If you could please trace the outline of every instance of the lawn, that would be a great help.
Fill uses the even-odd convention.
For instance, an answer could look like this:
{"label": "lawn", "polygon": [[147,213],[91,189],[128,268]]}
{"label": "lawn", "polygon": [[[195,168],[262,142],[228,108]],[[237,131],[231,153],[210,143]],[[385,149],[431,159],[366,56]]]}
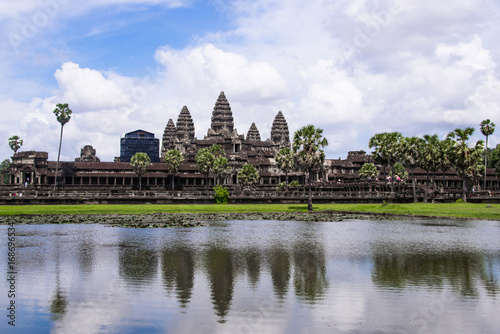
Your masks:
{"label": "lawn", "polygon": [[[159,212],[186,213],[219,213],[236,212],[240,213],[251,212],[292,212],[307,211],[307,204],[292,205],[288,204],[248,204],[238,205],[234,204],[224,205],[161,205],[144,204],[128,205],[110,205],[102,204],[100,205],[36,205],[14,206],[0,206],[0,215],[41,214],[143,214]],[[391,204],[387,205],[375,204],[314,204],[314,211],[337,211],[391,214],[470,218],[492,220],[500,220],[500,204],[490,204],[455,203],[445,204],[415,203],[409,204]]]}

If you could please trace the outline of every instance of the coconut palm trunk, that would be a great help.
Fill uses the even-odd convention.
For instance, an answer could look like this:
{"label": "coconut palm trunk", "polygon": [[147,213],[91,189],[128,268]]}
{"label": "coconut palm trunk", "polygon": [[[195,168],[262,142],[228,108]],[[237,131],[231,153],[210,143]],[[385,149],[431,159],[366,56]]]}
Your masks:
{"label": "coconut palm trunk", "polygon": [[56,164],[56,168],[54,182],[54,186],[53,190],[55,193],[57,186],[58,176],[58,172],[60,159],[60,155],[62,143],[63,131],[63,126],[61,123],[60,139],[58,151],[58,155]]}

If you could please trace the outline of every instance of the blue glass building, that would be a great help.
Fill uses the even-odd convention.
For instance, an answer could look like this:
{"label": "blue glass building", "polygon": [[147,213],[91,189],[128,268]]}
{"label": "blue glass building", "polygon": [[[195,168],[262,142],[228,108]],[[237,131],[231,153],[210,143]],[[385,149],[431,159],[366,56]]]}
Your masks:
{"label": "blue glass building", "polygon": [[121,138],[120,149],[120,162],[130,162],[133,155],[138,152],[143,152],[147,154],[151,158],[151,162],[155,163],[160,162],[159,155],[159,139],[155,138],[154,134],[140,129],[127,133],[124,138]]}

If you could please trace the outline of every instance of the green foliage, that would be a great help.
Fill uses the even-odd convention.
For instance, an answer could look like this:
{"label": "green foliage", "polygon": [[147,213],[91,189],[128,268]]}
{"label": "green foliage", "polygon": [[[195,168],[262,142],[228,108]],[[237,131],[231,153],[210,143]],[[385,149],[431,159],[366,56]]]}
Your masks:
{"label": "green foliage", "polygon": [[14,151],[14,154],[17,153],[17,152],[23,144],[23,141],[19,136],[15,135],[9,138],[9,144],[10,148]]}
{"label": "green foliage", "polygon": [[278,184],[277,185],[277,189],[275,190],[279,191],[283,191],[285,188],[286,182],[282,182]]}
{"label": "green foliage", "polygon": [[139,176],[140,176],[146,173],[147,169],[151,164],[151,161],[149,157],[146,153],[142,152],[137,152],[132,156],[130,165],[131,164],[133,168],[135,173]]}
{"label": "green foliage", "polygon": [[458,204],[463,203],[464,203],[464,201],[461,197],[460,199],[458,199],[454,202],[456,203],[460,203]]}
{"label": "green foliage", "polygon": [[209,148],[203,148],[199,150],[198,151],[195,157],[196,162],[201,173],[208,175],[212,170],[213,164],[215,159]]}
{"label": "green foliage", "polygon": [[379,172],[378,168],[372,163],[367,163],[363,164],[359,171],[359,176],[364,179],[374,179],[378,176]]}
{"label": "green foliage", "polygon": [[292,171],[295,167],[295,157],[293,152],[290,148],[286,147],[281,149],[276,153],[275,160],[278,167],[279,168],[284,172],[287,180],[288,182],[288,173]]}
{"label": "green foliage", "polygon": [[381,207],[387,207],[389,205],[387,201],[384,200],[382,203]]}
{"label": "green foliage", "polygon": [[139,190],[143,189],[142,188],[141,179],[142,175],[146,173],[147,169],[151,164],[151,162],[150,158],[146,153],[142,152],[137,152],[132,156],[131,160],[131,164],[133,168],[135,173],[139,176]]}
{"label": "green foliage", "polygon": [[396,163],[393,168],[394,171],[393,172],[395,176],[399,176],[400,180],[405,182],[408,177],[408,173],[404,167],[401,163]]}
{"label": "green foliage", "polygon": [[238,173],[238,182],[242,184],[244,187],[247,186],[251,186],[256,183],[259,179],[259,174],[257,170],[253,165],[249,164],[246,164],[242,166],[242,168]]}
{"label": "green foliage", "polygon": [[174,188],[174,180],[175,174],[178,170],[184,159],[183,155],[177,150],[170,150],[165,153],[165,154],[163,158],[165,164],[172,175],[172,191]]}
{"label": "green foliage", "polygon": [[289,185],[290,187],[295,186],[300,186],[300,183],[296,180],[295,180],[289,183]]}
{"label": "green foliage", "polygon": [[214,193],[215,203],[218,204],[227,204],[229,195],[227,188],[224,187],[220,185],[216,185],[214,188],[215,194]]}
{"label": "green foliage", "polygon": [[72,111],[69,107],[68,104],[57,104],[56,107],[53,112],[56,117],[58,122],[63,126],[69,121],[71,117]]}
{"label": "green foliage", "polygon": [[[11,165],[9,159],[4,159],[0,164],[0,171],[7,171],[10,169]],[[9,176],[6,172],[6,174],[2,174],[2,178],[0,181],[1,184],[8,184],[9,182]]]}

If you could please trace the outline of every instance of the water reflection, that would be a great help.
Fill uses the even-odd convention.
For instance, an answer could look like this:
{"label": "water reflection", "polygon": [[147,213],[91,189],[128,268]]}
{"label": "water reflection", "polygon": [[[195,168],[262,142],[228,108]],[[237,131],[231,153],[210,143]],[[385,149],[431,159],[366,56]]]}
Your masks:
{"label": "water reflection", "polygon": [[[191,229],[129,230],[96,226],[20,226],[18,254],[19,290],[32,299],[19,300],[20,306],[34,313],[24,318],[45,317],[48,325],[28,328],[27,332],[75,332],[123,333],[141,329],[152,332],[259,332],[266,331],[281,332],[313,331],[322,332],[414,332],[423,328],[411,327],[420,322],[420,312],[445,293],[454,296],[447,305],[453,305],[453,312],[439,314],[426,323],[427,329],[437,331],[450,325],[458,316],[466,319],[469,331],[495,331],[499,326],[494,317],[500,306],[500,230],[495,223],[450,225],[367,221],[335,223],[265,222],[231,222],[217,226]],[[4,253],[5,240],[0,240],[0,247]],[[40,310],[30,305],[42,305]],[[481,311],[481,319],[474,318]]]}
{"label": "water reflection", "polygon": [[499,282],[494,269],[494,257],[475,252],[466,252],[462,250],[450,251],[439,253],[388,253],[376,246],[373,256],[373,282],[382,287],[402,288],[409,286],[425,286],[442,289],[444,285],[450,285],[453,291],[465,297],[479,297],[479,288],[484,287],[492,296],[499,293]]}
{"label": "water reflection", "polygon": [[192,291],[194,285],[195,267],[195,259],[193,250],[184,245],[177,244],[172,247],[163,249],[161,255],[161,265],[163,284],[166,290],[170,292],[175,291],[178,300],[181,307],[186,307],[190,300]]}

